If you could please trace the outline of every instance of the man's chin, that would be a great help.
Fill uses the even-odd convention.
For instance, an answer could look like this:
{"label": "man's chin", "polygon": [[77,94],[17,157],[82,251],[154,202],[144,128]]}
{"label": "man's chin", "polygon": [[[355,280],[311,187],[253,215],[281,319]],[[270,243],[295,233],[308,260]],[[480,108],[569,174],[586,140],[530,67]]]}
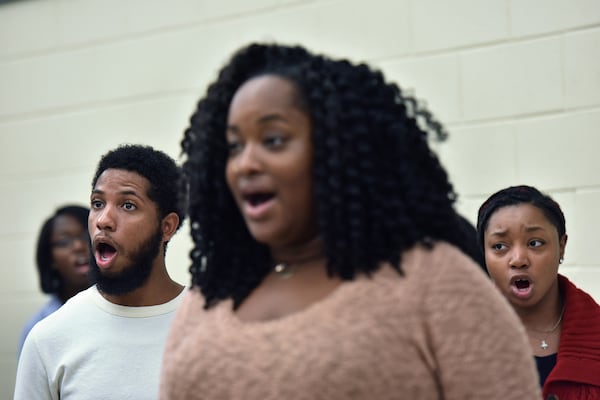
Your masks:
{"label": "man's chin", "polygon": [[162,244],[162,234],[159,228],[155,233],[143,243],[137,251],[124,258],[129,259],[130,264],[123,267],[117,272],[106,270],[101,270],[93,257],[91,261],[91,275],[100,291],[106,294],[113,295],[123,295],[131,292],[141,287],[146,283],[150,276],[152,271],[155,259],[159,256],[159,251]]}
{"label": "man's chin", "polygon": [[105,270],[101,270],[97,265],[93,265],[91,269],[92,278],[95,282],[98,289],[105,294],[114,295],[123,295],[131,292],[143,286],[149,278],[151,270],[151,265],[133,266],[129,266],[121,271],[117,272]]}

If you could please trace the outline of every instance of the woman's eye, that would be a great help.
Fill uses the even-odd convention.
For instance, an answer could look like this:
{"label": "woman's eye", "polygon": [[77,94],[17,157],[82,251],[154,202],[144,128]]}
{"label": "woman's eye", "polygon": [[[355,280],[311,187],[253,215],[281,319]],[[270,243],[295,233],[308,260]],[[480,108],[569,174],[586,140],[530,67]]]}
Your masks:
{"label": "woman's eye", "polygon": [[505,245],[501,243],[497,243],[492,245],[492,249],[497,251],[502,250],[505,248]]}
{"label": "woman's eye", "polygon": [[530,247],[539,247],[543,245],[544,243],[543,241],[535,239],[530,241],[529,244]]}
{"label": "woman's eye", "polygon": [[241,143],[236,141],[230,141],[232,142],[228,142],[228,151],[230,155],[239,153],[241,151],[242,147]]}
{"label": "woman's eye", "polygon": [[281,135],[272,135],[265,138],[264,142],[267,147],[272,148],[277,148],[282,147],[285,143],[285,138]]}

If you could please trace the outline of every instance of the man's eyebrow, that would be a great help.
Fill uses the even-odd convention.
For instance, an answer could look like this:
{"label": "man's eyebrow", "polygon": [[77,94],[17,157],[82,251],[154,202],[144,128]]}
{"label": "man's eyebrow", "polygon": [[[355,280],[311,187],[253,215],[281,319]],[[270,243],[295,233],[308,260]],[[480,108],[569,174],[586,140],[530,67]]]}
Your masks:
{"label": "man's eyebrow", "polygon": [[[141,197],[136,191],[132,190],[123,190],[118,192],[118,194],[122,196],[129,196],[127,195],[133,196],[138,198],[142,198]],[[102,195],[106,193],[102,190],[98,189],[93,189],[92,192],[92,194],[98,194]]]}

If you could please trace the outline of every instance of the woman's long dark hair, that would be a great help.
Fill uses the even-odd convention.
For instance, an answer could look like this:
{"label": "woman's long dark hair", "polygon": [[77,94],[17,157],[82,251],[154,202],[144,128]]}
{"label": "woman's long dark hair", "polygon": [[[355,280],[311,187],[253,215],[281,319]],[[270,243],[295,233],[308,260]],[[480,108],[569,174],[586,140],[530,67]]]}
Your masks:
{"label": "woman's long dark hair", "polygon": [[225,135],[229,105],[237,89],[250,78],[269,73],[288,79],[296,85],[301,106],[309,114],[312,124],[314,195],[320,232],[324,242],[329,274],[349,281],[358,273],[369,273],[376,270],[382,262],[389,262],[401,273],[401,253],[419,243],[429,246],[436,240],[444,240],[464,249],[469,238],[458,228],[458,217],[453,207],[456,196],[445,171],[428,146],[428,131],[443,139],[446,135],[441,125],[411,97],[406,95],[394,84],[386,83],[382,74],[363,64],[353,64],[346,60],[336,60],[313,54],[302,48],[270,44],[252,44],[238,51],[220,72],[217,80],[209,86],[206,96],[199,101],[183,140],[185,190],[189,192],[189,213],[194,244],[191,269],[192,285],[200,286],[208,307],[223,299],[232,298],[236,308],[267,274],[272,263],[267,247],[255,241],[250,234],[226,184],[225,173],[228,151]]}
{"label": "woman's long dark hair", "polygon": [[77,205],[67,205],[57,209],[52,216],[45,220],[40,230],[38,237],[36,248],[36,264],[39,275],[40,288],[44,293],[51,294],[60,295],[64,287],[65,283],[63,278],[60,274],[53,266],[54,261],[52,253],[52,246],[51,239],[57,217],[64,216],[69,216],[74,218],[81,226],[83,230],[87,233],[89,208]]}

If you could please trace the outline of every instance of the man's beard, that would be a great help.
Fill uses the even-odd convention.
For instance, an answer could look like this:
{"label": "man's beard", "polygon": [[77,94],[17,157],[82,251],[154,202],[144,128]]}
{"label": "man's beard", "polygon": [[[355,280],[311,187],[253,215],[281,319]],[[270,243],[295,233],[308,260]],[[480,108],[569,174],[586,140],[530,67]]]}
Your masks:
{"label": "man's beard", "polygon": [[111,295],[121,295],[129,293],[142,286],[148,279],[152,271],[153,263],[154,259],[158,256],[160,248],[163,245],[162,240],[162,233],[159,228],[150,238],[141,244],[137,251],[128,256],[132,263],[117,274],[106,275],[102,273],[96,262],[95,256],[93,254],[90,261],[90,275],[92,280],[101,292]]}

